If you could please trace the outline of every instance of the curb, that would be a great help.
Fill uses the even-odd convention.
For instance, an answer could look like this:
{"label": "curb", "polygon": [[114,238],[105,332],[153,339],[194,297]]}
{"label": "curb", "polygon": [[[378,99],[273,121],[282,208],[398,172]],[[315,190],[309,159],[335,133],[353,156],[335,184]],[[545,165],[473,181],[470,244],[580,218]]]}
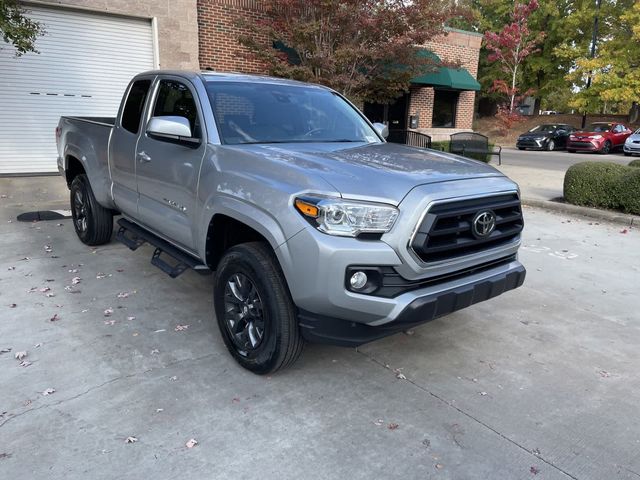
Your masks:
{"label": "curb", "polygon": [[576,214],[591,218],[608,221],[630,227],[633,226],[640,226],[640,216],[586,207],[546,200],[523,198],[522,201],[523,205],[551,210],[558,212]]}

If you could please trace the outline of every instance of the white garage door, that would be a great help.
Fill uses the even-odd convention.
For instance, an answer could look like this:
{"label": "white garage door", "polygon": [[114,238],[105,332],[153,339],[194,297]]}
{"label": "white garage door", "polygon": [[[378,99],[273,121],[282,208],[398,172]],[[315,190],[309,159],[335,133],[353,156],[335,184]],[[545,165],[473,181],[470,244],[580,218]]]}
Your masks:
{"label": "white garage door", "polygon": [[131,18],[54,8],[31,7],[29,16],[45,25],[46,34],[38,39],[36,46],[40,54],[29,53],[15,59],[13,47],[0,40],[0,148],[0,174],[53,172],[57,170],[56,163],[55,128],[61,115],[115,117],[122,95],[131,77],[137,73],[154,68],[153,34],[151,21]]}

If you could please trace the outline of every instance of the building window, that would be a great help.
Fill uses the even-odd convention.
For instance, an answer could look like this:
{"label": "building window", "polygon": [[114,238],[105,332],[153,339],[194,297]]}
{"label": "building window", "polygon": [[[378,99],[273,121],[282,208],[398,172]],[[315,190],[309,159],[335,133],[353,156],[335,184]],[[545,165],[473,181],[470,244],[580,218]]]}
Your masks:
{"label": "building window", "polygon": [[449,128],[455,128],[456,109],[459,95],[457,91],[435,90],[434,97],[432,123],[432,127]]}

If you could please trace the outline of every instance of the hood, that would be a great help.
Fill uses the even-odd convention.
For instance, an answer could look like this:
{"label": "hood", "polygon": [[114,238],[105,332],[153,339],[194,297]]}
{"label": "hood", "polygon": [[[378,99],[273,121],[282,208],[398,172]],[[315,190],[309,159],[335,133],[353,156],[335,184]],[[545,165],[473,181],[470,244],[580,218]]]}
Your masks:
{"label": "hood", "polygon": [[546,138],[551,136],[553,134],[550,132],[525,132],[518,137],[521,138],[538,138],[542,137]]}
{"label": "hood", "polygon": [[627,138],[627,142],[636,142],[640,143],[640,133],[634,133]]}
{"label": "hood", "polygon": [[591,136],[600,135],[605,136],[609,134],[611,132],[601,132],[581,131],[575,131],[571,133],[571,135],[576,136]]}
{"label": "hood", "polygon": [[389,143],[354,146],[350,144],[340,143],[332,144],[322,143],[286,144],[240,145],[232,147],[277,163],[282,163],[302,169],[309,174],[317,175],[330,184],[342,195],[353,199],[364,198],[397,205],[416,186],[433,183],[484,177],[499,177],[504,175],[494,168],[482,162],[467,159],[459,156],[433,150],[422,149]]}

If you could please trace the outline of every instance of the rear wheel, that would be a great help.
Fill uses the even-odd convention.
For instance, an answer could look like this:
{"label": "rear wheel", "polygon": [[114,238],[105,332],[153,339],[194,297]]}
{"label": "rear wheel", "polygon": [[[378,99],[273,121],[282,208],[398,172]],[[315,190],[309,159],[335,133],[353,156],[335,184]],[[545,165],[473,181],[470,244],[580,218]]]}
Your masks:
{"label": "rear wheel", "polygon": [[70,199],[71,209],[74,227],[77,235],[82,242],[91,246],[104,244],[110,241],[113,229],[113,214],[110,210],[103,207],[97,202],[91,188],[88,178],[85,174],[80,174],[75,177],[72,182],[70,188]]}
{"label": "rear wheel", "polygon": [[599,153],[604,154],[608,154],[611,150],[611,142],[607,140],[608,141],[605,141]]}
{"label": "rear wheel", "polygon": [[273,251],[267,244],[260,242],[252,242],[235,246],[225,253],[217,267],[214,288],[214,305],[218,325],[225,344],[232,355],[241,366],[257,374],[267,374],[292,364],[300,355],[304,342],[300,334],[296,311],[283,275]]}

